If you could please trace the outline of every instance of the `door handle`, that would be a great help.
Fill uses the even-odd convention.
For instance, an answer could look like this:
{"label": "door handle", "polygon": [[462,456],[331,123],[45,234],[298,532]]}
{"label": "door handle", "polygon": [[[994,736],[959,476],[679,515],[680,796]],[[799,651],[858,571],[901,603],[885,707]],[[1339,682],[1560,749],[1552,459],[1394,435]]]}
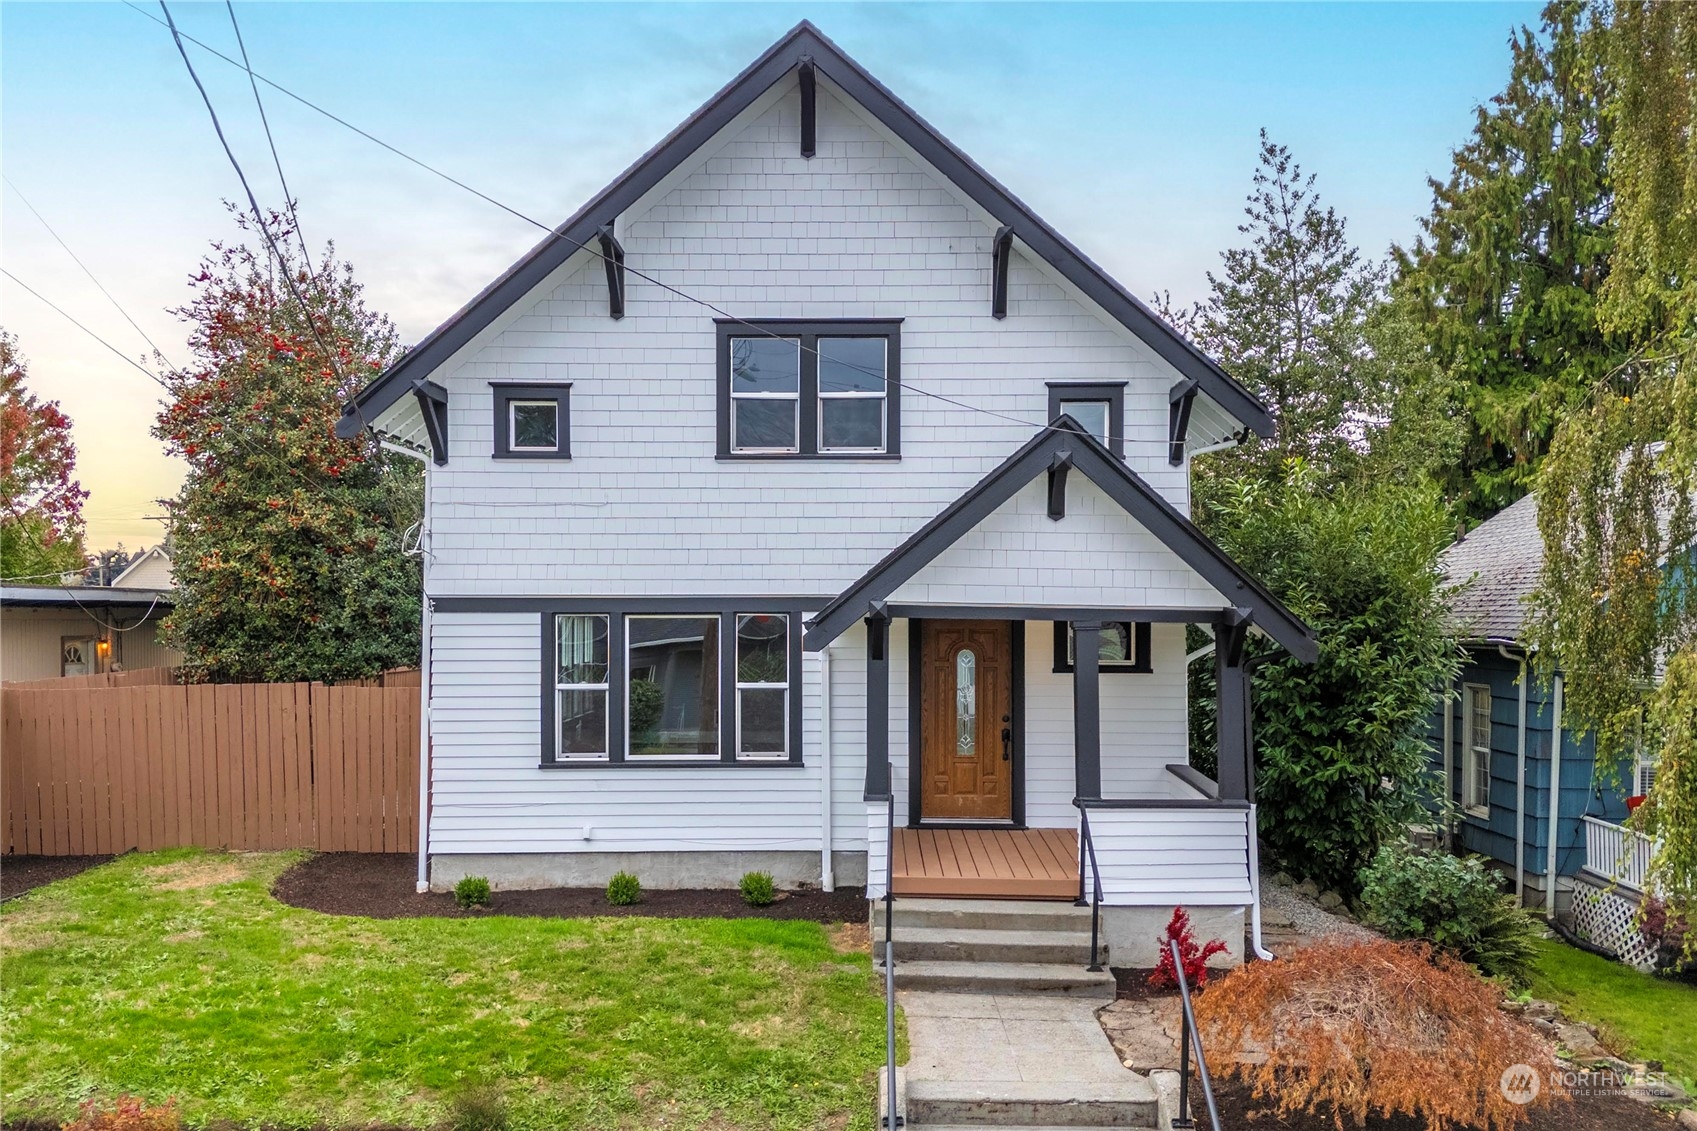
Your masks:
{"label": "door handle", "polygon": [[1011,745],[1012,733],[1010,727],[1004,726],[1001,731],[1002,749],[1002,761],[1009,761],[1011,757]]}

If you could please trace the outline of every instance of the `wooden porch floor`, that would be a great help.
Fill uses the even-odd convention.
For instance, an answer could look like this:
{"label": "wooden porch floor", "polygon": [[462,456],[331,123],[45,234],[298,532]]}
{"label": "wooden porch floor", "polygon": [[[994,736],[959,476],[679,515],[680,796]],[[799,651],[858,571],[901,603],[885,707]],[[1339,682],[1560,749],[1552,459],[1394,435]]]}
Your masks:
{"label": "wooden porch floor", "polygon": [[1074,899],[1078,892],[1077,833],[1070,829],[895,829],[892,887],[896,895],[1046,899]]}

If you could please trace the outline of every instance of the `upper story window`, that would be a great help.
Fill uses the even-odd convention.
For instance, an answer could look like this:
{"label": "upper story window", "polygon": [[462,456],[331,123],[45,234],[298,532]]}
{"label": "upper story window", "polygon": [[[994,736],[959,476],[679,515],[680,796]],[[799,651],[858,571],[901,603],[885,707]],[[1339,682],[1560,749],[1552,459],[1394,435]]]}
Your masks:
{"label": "upper story window", "polygon": [[569,384],[525,384],[491,382],[493,397],[493,459],[569,459]]}
{"label": "upper story window", "polygon": [[1049,403],[1048,418],[1051,422],[1064,414],[1070,416],[1114,454],[1123,459],[1125,454],[1124,394],[1126,382],[1048,382]]}
{"label": "upper story window", "polygon": [[718,455],[726,459],[797,458],[883,459],[899,457],[900,393],[900,321],[891,320],[768,320],[753,323],[721,319],[718,328]]}

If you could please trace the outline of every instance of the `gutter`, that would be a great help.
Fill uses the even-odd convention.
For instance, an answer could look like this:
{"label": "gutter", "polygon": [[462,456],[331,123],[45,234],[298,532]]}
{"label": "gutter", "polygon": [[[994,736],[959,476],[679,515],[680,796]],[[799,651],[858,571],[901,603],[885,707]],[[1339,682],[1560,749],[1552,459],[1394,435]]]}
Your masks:
{"label": "gutter", "polygon": [[[1518,905],[1524,907],[1525,855],[1525,829],[1527,705],[1527,654],[1523,648],[1519,657],[1517,736],[1516,799],[1515,816],[1515,892]],[[1507,645],[1498,642],[1497,647],[1500,655],[1506,660],[1516,660],[1510,655]]]}
{"label": "gutter", "polygon": [[1552,759],[1550,785],[1549,826],[1546,866],[1546,920],[1553,925],[1556,921],[1557,905],[1556,894],[1558,882],[1558,837],[1560,824],[1562,735],[1562,723],[1564,684],[1563,676],[1558,672],[1554,677],[1553,724],[1551,754]]}

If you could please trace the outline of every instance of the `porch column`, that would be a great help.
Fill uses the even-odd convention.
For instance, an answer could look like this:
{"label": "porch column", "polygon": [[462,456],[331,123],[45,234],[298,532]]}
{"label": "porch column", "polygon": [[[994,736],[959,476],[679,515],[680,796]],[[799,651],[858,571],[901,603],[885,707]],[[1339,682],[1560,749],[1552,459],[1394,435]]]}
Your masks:
{"label": "porch column", "polygon": [[1217,642],[1215,651],[1217,686],[1217,774],[1220,798],[1226,800],[1248,800],[1251,795],[1251,748],[1249,740],[1250,675],[1243,662],[1247,624],[1222,624],[1217,627]]}
{"label": "porch column", "polygon": [[863,620],[867,630],[866,701],[866,753],[864,799],[868,801],[885,801],[891,796],[889,757],[889,705],[888,614],[879,609]]}
{"label": "porch column", "polygon": [[1101,799],[1099,650],[1101,626],[1099,622],[1075,622],[1072,626],[1074,638],[1074,679],[1073,686],[1075,741],[1075,787],[1078,798],[1089,800]]}

